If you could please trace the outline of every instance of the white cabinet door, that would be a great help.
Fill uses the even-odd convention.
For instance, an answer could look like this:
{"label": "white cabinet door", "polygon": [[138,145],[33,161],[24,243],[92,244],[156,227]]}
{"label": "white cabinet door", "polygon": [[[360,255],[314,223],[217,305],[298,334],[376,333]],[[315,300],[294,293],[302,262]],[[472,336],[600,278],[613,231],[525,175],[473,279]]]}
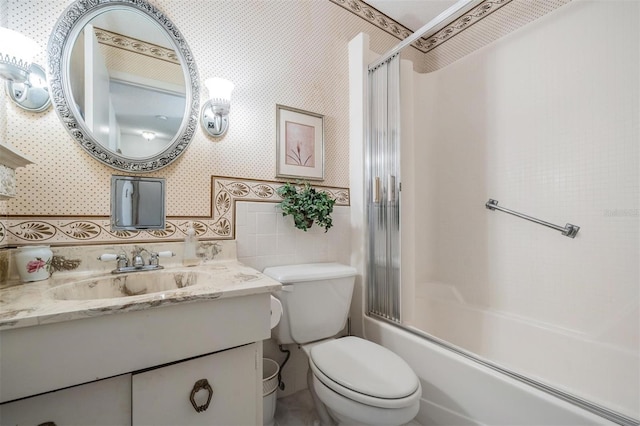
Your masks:
{"label": "white cabinet door", "polygon": [[58,426],[87,426],[91,425],[122,426],[131,425],[131,375],[127,374],[49,393],[21,400],[0,405],[0,425],[27,425],[54,424]]}
{"label": "white cabinet door", "polygon": [[[247,426],[261,423],[262,409],[261,385],[262,377],[262,346],[257,343],[251,344],[132,375],[132,423],[137,426],[144,425],[182,425],[232,425]],[[203,384],[205,379],[212,391],[209,406],[204,408],[210,392],[204,389],[199,390],[194,396],[195,407],[200,407],[200,411],[193,407],[190,397],[197,383]]]}

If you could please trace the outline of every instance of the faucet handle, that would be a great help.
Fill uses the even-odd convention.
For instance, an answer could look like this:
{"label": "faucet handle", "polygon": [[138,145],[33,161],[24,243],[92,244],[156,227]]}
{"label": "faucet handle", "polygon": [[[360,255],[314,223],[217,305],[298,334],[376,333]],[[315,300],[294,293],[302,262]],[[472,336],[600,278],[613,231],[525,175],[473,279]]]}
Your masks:
{"label": "faucet handle", "polygon": [[160,265],[159,264],[159,258],[162,257],[172,257],[176,254],[170,251],[162,251],[160,252],[151,252],[150,254],[149,265],[156,266]]}
{"label": "faucet handle", "polygon": [[128,266],[128,260],[125,254],[115,254],[107,253],[102,255],[97,258],[97,259],[101,261],[117,261],[117,267],[118,269],[123,268]]}
{"label": "faucet handle", "polygon": [[104,261],[113,261],[117,260],[119,255],[115,254],[105,253],[107,254],[103,254],[98,257],[97,260]]}
{"label": "faucet handle", "polygon": [[129,261],[126,255],[127,254],[122,253],[117,255],[117,268],[120,269],[125,268],[129,266]]}

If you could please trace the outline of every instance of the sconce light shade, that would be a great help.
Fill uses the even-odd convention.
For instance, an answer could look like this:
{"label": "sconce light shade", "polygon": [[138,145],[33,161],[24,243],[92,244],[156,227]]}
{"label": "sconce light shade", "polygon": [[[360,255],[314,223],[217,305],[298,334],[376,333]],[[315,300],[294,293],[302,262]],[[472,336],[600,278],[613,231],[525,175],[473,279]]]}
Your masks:
{"label": "sconce light shade", "polygon": [[18,32],[6,28],[0,27],[0,75],[4,79],[20,83],[24,82],[28,79],[29,69],[35,55],[39,49],[37,44],[32,40]]}
{"label": "sconce light shade", "polygon": [[201,124],[204,130],[210,135],[216,137],[220,137],[226,133],[229,123],[229,118],[230,100],[234,85],[231,81],[220,78],[210,78],[205,81],[205,85],[209,92],[209,100],[203,106],[201,116]]}
{"label": "sconce light shade", "polygon": [[225,79],[219,78],[210,78],[205,81],[205,85],[209,92],[209,99],[213,101],[217,100],[221,103],[230,103],[231,94],[234,88],[234,84],[230,81]]}
{"label": "sconce light shade", "polygon": [[36,42],[18,32],[6,28],[0,27],[0,78],[6,80],[6,90],[11,100],[24,109],[35,112],[43,111],[48,108],[51,102],[47,87],[45,70],[37,64],[31,62],[40,49]]}

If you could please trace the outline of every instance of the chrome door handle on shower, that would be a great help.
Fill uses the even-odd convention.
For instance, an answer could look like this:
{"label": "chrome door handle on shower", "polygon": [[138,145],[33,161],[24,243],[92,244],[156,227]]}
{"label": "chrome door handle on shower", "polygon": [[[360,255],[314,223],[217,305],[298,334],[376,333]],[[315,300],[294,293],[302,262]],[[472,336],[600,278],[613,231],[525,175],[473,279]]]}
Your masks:
{"label": "chrome door handle on shower", "polygon": [[[396,201],[396,188],[395,186],[396,182],[396,177],[393,175],[388,175],[387,182],[387,202],[391,203]],[[378,204],[381,200],[381,181],[380,177],[375,177],[374,180],[372,189],[373,193],[373,202]]]}
{"label": "chrome door handle on shower", "polygon": [[375,203],[379,203],[380,201],[380,178],[375,176],[374,180],[373,191],[373,202]]}

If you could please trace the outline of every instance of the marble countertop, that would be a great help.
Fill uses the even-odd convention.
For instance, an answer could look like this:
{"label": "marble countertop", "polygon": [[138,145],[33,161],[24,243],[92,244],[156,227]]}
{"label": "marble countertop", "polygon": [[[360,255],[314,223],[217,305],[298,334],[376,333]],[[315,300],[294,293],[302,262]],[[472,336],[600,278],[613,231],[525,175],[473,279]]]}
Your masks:
{"label": "marble countertop", "polygon": [[[169,277],[160,277],[156,271],[112,275],[102,273],[98,275],[87,273],[68,274],[59,278],[53,277],[47,280],[22,284],[0,289],[0,331],[25,327],[146,309],[168,305],[273,292],[281,289],[281,284],[236,260],[221,260],[209,262],[193,267],[175,267],[163,269],[162,274],[169,274]],[[147,292],[144,285],[145,279],[158,285],[159,278],[168,278],[173,288],[162,291]],[[122,297],[91,298],[98,286],[106,287],[107,293],[115,291],[123,292]],[[71,293],[70,287],[79,285],[87,292]],[[125,278],[133,275],[137,276],[128,283]],[[78,293],[82,295],[80,300],[74,300]]]}

